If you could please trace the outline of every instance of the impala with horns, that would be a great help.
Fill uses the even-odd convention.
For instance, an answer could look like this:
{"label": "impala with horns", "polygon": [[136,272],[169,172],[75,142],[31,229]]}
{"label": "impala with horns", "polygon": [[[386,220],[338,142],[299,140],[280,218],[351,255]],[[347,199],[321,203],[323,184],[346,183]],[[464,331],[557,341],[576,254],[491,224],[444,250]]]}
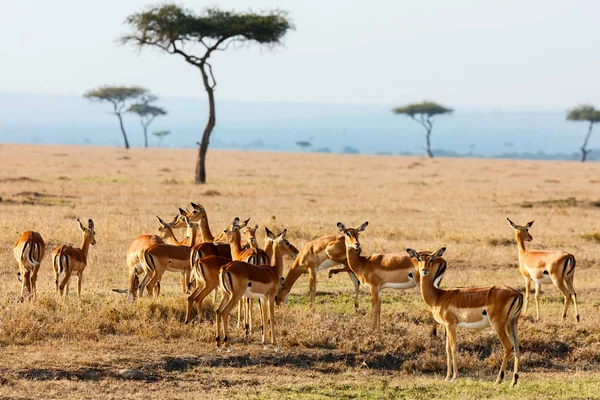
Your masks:
{"label": "impala with horns", "polygon": [[[155,298],[159,294],[155,287],[161,279],[163,274],[168,271],[181,273],[181,280],[182,290],[184,294],[188,292],[191,274],[190,257],[191,248],[188,246],[180,246],[165,244],[159,244],[147,249],[142,250],[140,257],[145,272],[150,278],[146,285],[140,283],[140,295],[142,295],[144,288],[148,290],[149,295],[153,294]],[[190,237],[190,241],[193,243],[197,234],[199,224],[190,222],[185,215],[183,218],[188,226],[188,230]]]}
{"label": "impala with horns", "polygon": [[78,279],[78,302],[81,303],[81,290],[83,273],[87,265],[87,259],[90,245],[96,245],[94,223],[91,218],[88,221],[88,226],[84,227],[78,218],[77,220],[78,226],[83,235],[81,248],[78,248],[66,245],[62,245],[56,248],[52,253],[52,262],[55,273],[55,281],[58,292],[62,296],[64,291],[64,299],[66,299],[69,289],[69,281],[72,274],[75,273]]}
{"label": "impala with horns", "polygon": [[21,284],[21,301],[26,299],[35,301],[37,296],[36,284],[38,271],[39,271],[40,265],[45,253],[45,244],[43,238],[39,233],[32,231],[25,231],[19,238],[15,244],[13,250],[14,256],[18,263],[19,268],[18,275],[18,279]]}
{"label": "impala with horns", "polygon": [[245,297],[262,299],[266,304],[261,308],[263,329],[262,336],[262,343],[265,349],[267,348],[266,342],[267,308],[270,316],[270,323],[271,343],[275,351],[279,351],[276,340],[275,329],[276,322],[274,312],[275,297],[280,289],[282,283],[283,261],[282,248],[285,244],[286,229],[273,241],[273,259],[270,265],[262,265],[258,266],[240,261],[234,261],[222,268],[219,276],[220,286],[224,296],[218,308],[216,318],[216,336],[217,348],[221,351],[221,321],[223,326],[223,346],[228,349],[228,323],[229,313],[238,301]]}
{"label": "impala with horns", "polygon": [[[347,255],[348,266],[357,277],[362,284],[370,290],[373,312],[373,329],[381,334],[381,291],[386,288],[397,289],[406,289],[418,287],[419,283],[418,271],[410,256],[406,254],[374,254],[367,256],[360,255],[361,247],[358,235],[366,229],[368,221],[356,228],[347,228],[343,223],[338,222],[337,227],[344,235]],[[431,335],[436,336],[436,323],[434,319]],[[438,286],[444,274],[440,274],[434,283]],[[440,264],[445,262],[441,257],[435,261]]]}
{"label": "impala with horns", "polygon": [[554,251],[526,250],[524,243],[534,240],[528,231],[534,223],[534,220],[522,226],[516,224],[507,218],[510,225],[515,231],[515,235],[518,247],[518,259],[520,272],[524,279],[525,285],[525,297],[524,312],[527,311],[531,282],[533,279],[535,286],[536,318],[540,320],[539,307],[539,300],[541,284],[554,284],[562,294],[564,298],[564,303],[562,317],[566,318],[568,308],[571,300],[573,301],[577,321],[580,322],[576,293],[573,284],[576,262],[575,258],[572,254],[562,251]]}
{"label": "impala with horns", "polygon": [[501,383],[504,377],[504,371],[511,355],[514,350],[514,372],[511,386],[516,385],[518,378],[520,352],[517,331],[517,325],[523,303],[523,295],[510,287],[496,286],[473,288],[437,288],[435,283],[446,269],[446,262],[439,262],[446,249],[442,247],[432,255],[417,252],[412,249],[407,249],[407,253],[418,262],[418,266],[420,277],[419,283],[423,300],[432,312],[435,320],[446,327],[446,344],[447,366],[446,381],[454,382],[458,376],[457,359],[456,327],[461,327],[474,329],[493,328],[504,349],[503,359],[497,379],[496,384]]}

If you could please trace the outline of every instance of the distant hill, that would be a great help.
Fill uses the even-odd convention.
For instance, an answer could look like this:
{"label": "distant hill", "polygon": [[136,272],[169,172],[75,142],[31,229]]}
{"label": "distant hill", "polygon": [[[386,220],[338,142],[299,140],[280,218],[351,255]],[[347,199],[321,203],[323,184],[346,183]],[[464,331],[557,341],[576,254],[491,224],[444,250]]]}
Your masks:
{"label": "distant hill", "polygon": [[[312,142],[309,150],[328,152],[358,151],[362,153],[381,154],[424,154],[424,140],[422,128],[413,121],[405,117],[393,115],[390,110],[395,104],[338,104],[217,101],[217,124],[210,145],[217,148],[302,151],[295,143],[300,140]],[[458,110],[452,115],[438,118],[432,136],[433,147],[438,155],[455,156],[480,156],[577,159],[586,129],[586,124],[566,122],[564,111],[508,111],[498,110],[478,111]],[[108,114],[110,107],[106,104],[92,103],[78,96],[10,93],[0,93],[0,142],[122,145],[116,118]],[[157,103],[169,111],[169,116],[157,118],[150,130],[170,129],[173,133],[163,143],[169,147],[193,147],[200,138],[207,112],[205,98],[164,98]],[[125,119],[126,128],[133,146],[142,146],[141,128],[135,115],[127,115]],[[600,128],[590,140],[590,148],[600,148]],[[591,158],[600,159],[600,152],[593,152]],[[156,141],[152,136],[151,145],[156,145]]]}

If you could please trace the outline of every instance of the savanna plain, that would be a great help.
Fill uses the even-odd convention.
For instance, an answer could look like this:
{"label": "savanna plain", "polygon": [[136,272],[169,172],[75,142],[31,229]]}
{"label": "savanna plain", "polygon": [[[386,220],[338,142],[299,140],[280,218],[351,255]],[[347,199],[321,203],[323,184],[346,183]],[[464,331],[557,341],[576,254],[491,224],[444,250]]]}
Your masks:
{"label": "savanna plain", "polygon": [[[206,398],[417,398],[600,398],[600,262],[600,163],[553,162],[348,155],[334,155],[209,151],[207,185],[194,185],[191,180],[196,152],[191,150],[18,145],[0,145],[0,379],[0,398],[162,398],[197,399],[200,393]],[[204,319],[185,325],[185,303],[176,274],[166,272],[159,299],[143,298],[130,305],[125,294],[112,291],[127,288],[126,250],[130,242],[140,234],[157,232],[156,214],[167,221],[193,200],[205,206],[213,234],[224,228],[236,216],[260,225],[262,241],[265,225],[275,232],[287,227],[289,241],[299,248],[312,239],[337,232],[338,220],[352,227],[370,221],[361,239],[364,254],[379,252],[404,252],[405,247],[430,251],[446,245],[448,267],[441,287],[503,285],[525,290],[517,265],[517,246],[506,216],[521,224],[534,219],[530,248],[572,251],[577,260],[575,280],[582,322],[576,323],[572,306],[565,321],[561,315],[563,297],[553,285],[542,286],[540,322],[534,321],[534,301],[518,322],[522,354],[520,380],[516,388],[509,387],[510,373],[502,385],[493,385],[503,354],[494,331],[458,330],[459,380],[453,384],[443,381],[446,372],[444,333],[430,339],[431,317],[417,289],[383,291],[381,337],[371,330],[371,300],[365,289],[361,289],[359,309],[354,311],[352,283],[345,273],[328,278],[325,270],[318,274],[316,305],[309,308],[308,275],[302,276],[293,288],[287,305],[276,309],[281,353],[263,350],[258,330],[245,342],[243,332],[231,326],[232,353],[216,352],[212,294],[206,301]],[[94,219],[97,244],[91,247],[83,280],[83,301],[79,307],[73,282],[66,303],[56,296],[50,252],[61,243],[81,244],[76,219]],[[40,232],[48,245],[38,279],[38,301],[19,303],[20,286],[11,247],[25,229]]]}

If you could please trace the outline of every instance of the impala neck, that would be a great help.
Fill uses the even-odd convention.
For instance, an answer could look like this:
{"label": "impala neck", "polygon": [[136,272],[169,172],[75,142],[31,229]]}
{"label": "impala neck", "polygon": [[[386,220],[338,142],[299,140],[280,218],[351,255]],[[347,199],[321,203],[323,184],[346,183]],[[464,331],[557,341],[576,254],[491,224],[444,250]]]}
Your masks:
{"label": "impala neck", "polygon": [[271,266],[274,260],[273,254],[273,240],[267,240],[265,244],[265,246],[264,250],[266,253],[269,259],[270,261],[271,259]]}
{"label": "impala neck", "polygon": [[81,250],[86,259],[88,254],[90,243],[90,238],[86,235],[84,233],[81,248]]}
{"label": "impala neck", "polygon": [[[434,286],[433,275],[431,273],[426,276],[420,276],[420,289],[422,297],[425,302],[430,308],[434,307],[440,294],[442,290]],[[421,273],[418,270],[417,268],[417,273]]]}
{"label": "impala neck", "polygon": [[169,226],[168,225],[166,231],[162,232],[162,239],[169,244],[176,245],[180,244],[179,243],[179,242],[175,236],[173,230],[170,226]]}
{"label": "impala neck", "polygon": [[211,242],[211,244],[214,240],[214,238],[210,229],[208,220],[206,214],[203,219],[200,222],[200,226],[201,234],[203,242]]}
{"label": "impala neck", "polygon": [[518,231],[516,233],[516,240],[518,245],[518,249],[519,259],[523,258],[522,257],[526,252],[525,244]]}
{"label": "impala neck", "polygon": [[230,243],[233,259],[238,260],[240,255],[242,251],[241,244],[241,233],[239,229],[234,229],[230,242]]}
{"label": "impala neck", "polygon": [[197,225],[193,225],[187,228],[187,232],[186,233],[188,237],[189,235],[190,241],[190,246],[194,246],[196,240],[198,228],[197,229]]}
{"label": "impala neck", "polygon": [[276,241],[273,245],[273,258],[272,256],[271,266],[276,269],[279,278],[283,275],[283,257],[280,249],[280,245],[278,241]]}
{"label": "impala neck", "polygon": [[285,278],[283,286],[280,291],[278,295],[279,303],[283,302],[285,298],[289,293],[295,283],[302,274],[306,272],[306,267],[301,266],[300,261],[301,256],[297,256],[294,260]]}
{"label": "impala neck", "polygon": [[346,249],[348,266],[357,276],[361,275],[362,269],[367,257],[360,256],[358,252],[355,248],[346,246]]}

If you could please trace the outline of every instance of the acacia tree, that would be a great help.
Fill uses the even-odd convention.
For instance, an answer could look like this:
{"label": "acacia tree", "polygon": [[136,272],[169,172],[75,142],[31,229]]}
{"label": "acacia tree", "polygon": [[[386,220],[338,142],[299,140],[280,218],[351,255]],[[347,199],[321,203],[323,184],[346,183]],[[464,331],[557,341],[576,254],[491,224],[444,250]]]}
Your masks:
{"label": "acacia tree", "polygon": [[[224,50],[233,42],[253,42],[263,45],[278,45],[288,30],[293,28],[283,12],[279,11],[263,13],[239,13],[221,10],[217,8],[208,8],[201,14],[197,14],[192,11],[173,4],[165,4],[151,7],[145,11],[130,15],[126,20],[126,24],[130,26],[132,32],[121,37],[121,43],[132,43],[141,47],[155,47],[168,53],[180,55],[189,64],[199,69],[208,98],[209,108],[209,115],[199,147],[195,175],[195,183],[202,183],[206,182],[205,160],[211,133],[216,123],[215,104],[214,94],[216,83],[209,57],[217,50]],[[198,48],[200,52],[195,55],[191,52]]]}
{"label": "acacia tree", "polygon": [[162,147],[162,142],[165,137],[171,134],[171,131],[169,130],[163,130],[159,131],[153,132],[153,136],[154,135],[158,138],[159,142],[159,147]]}
{"label": "acacia tree", "polygon": [[84,93],[84,97],[93,101],[102,102],[110,102],[113,106],[113,114],[117,116],[119,121],[121,131],[124,141],[125,148],[129,149],[129,144],[123,123],[122,114],[125,110],[127,103],[143,96],[148,93],[147,89],[135,86],[103,86],[96,89],[90,90]]}
{"label": "acacia tree", "polygon": [[147,133],[148,127],[157,116],[166,115],[167,111],[160,107],[148,104],[155,101],[159,98],[151,94],[147,94],[141,98],[141,102],[131,105],[127,111],[133,113],[138,114],[140,118],[140,122],[142,126],[143,130],[144,138],[144,144],[147,149],[148,146],[148,137]]}
{"label": "acacia tree", "polygon": [[426,150],[429,157],[433,157],[430,138],[433,126],[433,122],[432,118],[437,115],[441,115],[453,112],[453,109],[447,108],[436,103],[427,101],[425,102],[411,104],[401,107],[394,108],[392,112],[396,114],[401,114],[406,115],[422,125],[426,131]]}
{"label": "acacia tree", "polygon": [[600,110],[596,110],[592,105],[588,105],[584,104],[574,108],[568,111],[567,116],[567,120],[574,121],[585,121],[589,122],[588,132],[585,137],[584,142],[581,148],[582,154],[581,162],[585,162],[587,155],[592,151],[587,149],[587,145],[591,135],[594,123],[600,122]]}

